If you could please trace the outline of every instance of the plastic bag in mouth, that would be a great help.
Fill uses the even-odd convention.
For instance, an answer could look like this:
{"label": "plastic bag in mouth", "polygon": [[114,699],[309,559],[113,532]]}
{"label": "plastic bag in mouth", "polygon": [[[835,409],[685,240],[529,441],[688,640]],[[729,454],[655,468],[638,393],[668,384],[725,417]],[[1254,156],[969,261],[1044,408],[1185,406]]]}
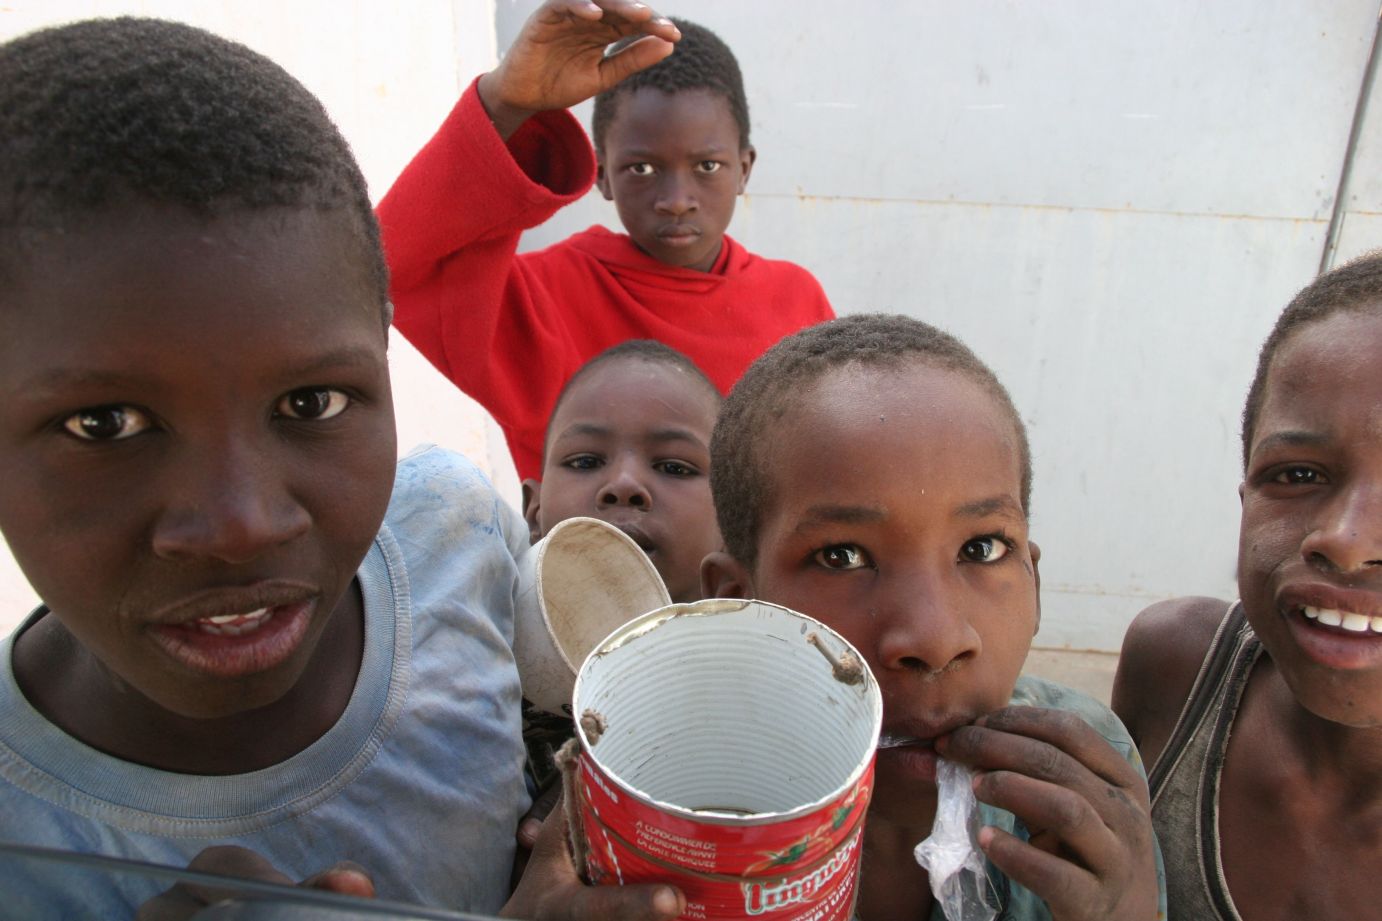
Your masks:
{"label": "plastic bag in mouth", "polygon": [[978,828],[977,802],[972,789],[973,772],[965,767],[943,759],[937,759],[937,780],[938,792],[937,811],[931,834],[915,847],[915,860],[928,872],[931,891],[949,921],[993,921],[997,913],[983,896],[989,887],[984,858],[974,838]]}

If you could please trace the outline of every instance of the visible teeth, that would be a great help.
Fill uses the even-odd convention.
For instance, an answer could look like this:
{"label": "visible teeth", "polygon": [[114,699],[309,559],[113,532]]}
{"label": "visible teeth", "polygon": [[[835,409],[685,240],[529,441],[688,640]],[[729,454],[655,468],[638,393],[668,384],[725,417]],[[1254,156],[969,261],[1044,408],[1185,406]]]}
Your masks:
{"label": "visible teeth", "polygon": [[203,621],[215,624],[221,624],[230,623],[245,618],[258,618],[263,616],[267,612],[267,608],[261,608],[246,614],[235,614],[221,615],[204,618]]}
{"label": "visible teeth", "polygon": [[1347,613],[1343,615],[1342,623],[1342,627],[1346,630],[1354,632],[1367,632],[1369,628],[1369,618],[1364,615],[1353,613]]}
{"label": "visible teeth", "polygon": [[1382,634],[1382,616],[1372,616],[1342,611],[1306,606],[1302,608],[1302,613],[1306,618],[1327,626],[1339,627],[1350,632],[1363,633],[1368,632]]}
{"label": "visible teeth", "polygon": [[204,633],[221,636],[225,635],[237,636],[257,630],[270,616],[269,608],[265,607],[247,613],[212,616],[198,619],[195,623],[199,630]]}

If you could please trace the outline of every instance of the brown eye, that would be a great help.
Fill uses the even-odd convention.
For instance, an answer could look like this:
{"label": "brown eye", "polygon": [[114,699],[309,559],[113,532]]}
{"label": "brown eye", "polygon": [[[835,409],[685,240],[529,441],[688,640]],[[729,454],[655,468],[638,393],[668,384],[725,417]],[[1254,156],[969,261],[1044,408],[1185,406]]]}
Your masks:
{"label": "brown eye", "polygon": [[872,564],[864,550],[854,545],[842,544],[828,546],[816,551],[813,557],[818,564],[824,568],[837,571],[847,571],[861,569]]}
{"label": "brown eye", "polygon": [[598,469],[603,466],[603,460],[595,455],[585,454],[570,457],[562,462],[562,466],[571,469],[585,471]]}
{"label": "brown eye", "polygon": [[672,460],[662,461],[654,465],[655,469],[672,477],[683,478],[695,476],[698,472],[694,467],[683,462]]}
{"label": "brown eye", "polygon": [[1315,485],[1325,482],[1325,478],[1321,472],[1310,467],[1294,466],[1281,471],[1273,478],[1275,482],[1291,485]]}
{"label": "brown eye", "polygon": [[109,405],[88,408],[75,413],[63,422],[64,429],[79,439],[91,441],[114,441],[131,437],[149,428],[151,424],[147,416],[132,407],[120,405]]}
{"label": "brown eye", "polygon": [[997,537],[983,537],[969,540],[961,547],[960,558],[966,562],[987,563],[995,562],[1006,556],[1010,548],[1003,540]]}
{"label": "brown eye", "polygon": [[291,391],[282,397],[276,407],[276,412],[283,417],[301,420],[323,420],[335,417],[346,409],[350,401],[349,397],[341,391],[325,387],[307,387]]}

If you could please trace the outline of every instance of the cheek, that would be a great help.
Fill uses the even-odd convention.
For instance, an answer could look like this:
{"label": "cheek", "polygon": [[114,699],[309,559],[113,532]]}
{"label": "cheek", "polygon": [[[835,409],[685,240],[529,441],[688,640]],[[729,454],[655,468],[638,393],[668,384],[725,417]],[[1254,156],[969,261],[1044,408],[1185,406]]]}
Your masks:
{"label": "cheek", "polygon": [[1250,501],[1244,504],[1239,541],[1238,566],[1240,582],[1240,592],[1247,593],[1260,586],[1257,581],[1284,563],[1298,556],[1298,549],[1308,530],[1304,522],[1286,514],[1282,510],[1265,507],[1261,501]]}
{"label": "cheek", "polygon": [[5,487],[0,492],[0,521],[8,546],[32,587],[52,607],[88,606],[105,594],[119,593],[107,586],[124,583],[122,575],[134,570],[151,515],[144,512],[141,481],[72,476],[43,463],[0,470]]}

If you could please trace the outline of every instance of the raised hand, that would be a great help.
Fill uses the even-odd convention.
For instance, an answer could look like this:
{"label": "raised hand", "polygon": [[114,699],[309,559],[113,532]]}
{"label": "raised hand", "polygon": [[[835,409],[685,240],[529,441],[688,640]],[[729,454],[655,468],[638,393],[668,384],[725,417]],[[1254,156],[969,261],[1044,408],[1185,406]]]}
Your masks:
{"label": "raised hand", "polygon": [[[570,107],[614,86],[628,75],[652,65],[668,55],[681,35],[672,22],[638,0],[548,0],[529,19],[497,68],[481,77],[478,86],[480,98],[501,136],[507,139],[527,118],[536,112]],[[605,56],[608,45],[628,36],[639,36],[613,55]]]}
{"label": "raised hand", "polygon": [[978,771],[974,789],[978,800],[1014,813],[1032,833],[1026,842],[1004,831],[985,826],[977,837],[989,859],[1004,873],[1046,901],[1056,921],[1152,921],[1158,912],[1158,889],[1149,799],[1145,779],[1104,738],[1074,713],[1034,707],[1010,707],[988,715],[937,742],[941,755]]}

